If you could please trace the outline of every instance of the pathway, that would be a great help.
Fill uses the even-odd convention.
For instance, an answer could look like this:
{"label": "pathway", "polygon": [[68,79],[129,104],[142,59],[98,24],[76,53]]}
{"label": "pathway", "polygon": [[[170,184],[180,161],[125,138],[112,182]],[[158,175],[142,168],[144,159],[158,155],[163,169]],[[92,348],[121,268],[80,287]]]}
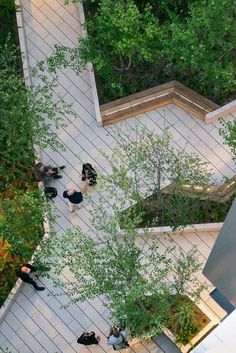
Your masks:
{"label": "pathway", "polygon": [[[50,281],[43,279],[42,281],[46,288],[45,292],[36,292],[28,285],[24,285],[21,292],[14,303],[0,328],[0,346],[3,351],[7,347],[14,353],[77,353],[103,353],[112,350],[106,343],[106,337],[109,331],[110,323],[108,316],[108,312],[100,298],[71,306],[67,309],[60,309],[61,305],[68,302],[67,296],[55,298],[46,296],[53,289]],[[72,104],[77,116],[73,118],[65,117],[66,127],[61,127],[58,132],[58,137],[66,145],[66,152],[53,152],[46,148],[42,153],[43,162],[60,165],[66,164],[66,168],[63,172],[63,179],[58,180],[56,184],[59,194],[55,201],[55,213],[59,215],[55,228],[59,234],[71,226],[79,224],[84,230],[90,230],[90,223],[89,219],[91,204],[85,202],[83,207],[74,213],[69,214],[66,202],[61,196],[63,191],[69,186],[76,185],[80,177],[82,162],[91,162],[100,174],[110,170],[107,161],[101,154],[101,149],[107,153],[111,152],[116,143],[116,136],[111,127],[99,128],[96,121],[91,89],[87,70],[78,77],[70,70],[65,70],[59,74],[57,93],[63,94],[66,101]],[[132,128],[137,124],[144,126],[154,133],[160,133],[165,126],[170,126],[176,146],[180,148],[186,147],[186,151],[195,152],[210,163],[215,172],[215,179],[219,182],[223,176],[232,177],[235,173],[235,167],[228,149],[223,143],[217,132],[218,123],[206,125],[175,105],[170,105],[129,119],[123,123],[116,123],[118,129],[132,132]],[[83,34],[79,18],[79,11],[76,5],[64,6],[64,0],[22,0],[24,24],[29,62],[31,67],[51,53],[55,44],[60,43],[71,46],[76,45],[78,35]],[[216,232],[208,233],[199,232],[186,235],[175,235],[172,239],[186,251],[196,244],[202,260],[206,260],[217,236]],[[101,342],[99,346],[86,347],[77,344],[76,339],[84,330],[93,330],[101,336]],[[153,342],[140,344],[138,341],[131,344],[130,352],[143,353],[162,353],[161,349]],[[211,314],[217,318],[222,318],[225,314],[209,296],[210,289],[203,293],[203,302]],[[165,247],[168,241],[165,237],[157,236],[160,246]],[[95,203],[99,194],[95,191],[91,195],[91,201]],[[199,273],[199,280],[205,280],[204,276]]]}

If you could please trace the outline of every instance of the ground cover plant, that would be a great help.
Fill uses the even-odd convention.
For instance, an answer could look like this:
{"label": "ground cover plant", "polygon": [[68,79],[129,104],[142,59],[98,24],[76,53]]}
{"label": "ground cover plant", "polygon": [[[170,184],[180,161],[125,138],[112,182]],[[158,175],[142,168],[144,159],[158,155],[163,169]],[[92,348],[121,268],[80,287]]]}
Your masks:
{"label": "ground cover plant", "polygon": [[[210,198],[206,199],[202,194],[203,199],[199,198],[196,194],[192,197],[188,197],[187,195],[179,194],[172,195],[170,194],[162,194],[162,202],[165,206],[164,208],[157,204],[155,194],[142,200],[138,205],[132,206],[123,212],[130,212],[131,217],[135,216],[138,211],[140,215],[140,221],[137,227],[152,227],[173,226],[177,224],[180,226],[194,224],[200,224],[211,223],[224,222],[233,200],[236,195],[236,191],[228,201],[217,201]],[[183,208],[189,210],[185,217],[178,211]],[[175,208],[167,206],[175,204]],[[121,226],[122,224],[122,216],[121,218]],[[140,209],[143,211],[140,213]]]}
{"label": "ground cover plant", "polygon": [[205,0],[153,1],[123,0],[118,2],[114,0],[103,0],[97,1],[83,0],[86,14],[85,28],[88,32],[88,37],[79,39],[79,47],[74,49],[58,46],[49,63],[52,69],[61,66],[71,66],[79,72],[89,62],[93,63],[97,80],[100,103],[104,103],[174,79],[179,81],[189,87],[220,104],[234,98],[236,84],[235,75],[236,62],[235,57],[236,30],[234,24],[236,10],[235,1],[225,0]]}

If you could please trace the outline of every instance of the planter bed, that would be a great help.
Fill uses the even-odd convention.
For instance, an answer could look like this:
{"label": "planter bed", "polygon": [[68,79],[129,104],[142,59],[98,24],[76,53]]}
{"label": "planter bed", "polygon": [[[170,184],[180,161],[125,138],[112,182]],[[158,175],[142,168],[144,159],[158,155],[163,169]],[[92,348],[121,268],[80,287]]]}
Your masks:
{"label": "planter bed", "polygon": [[[193,113],[197,112],[197,116],[204,117],[205,121],[209,122],[219,117],[219,108],[222,116],[235,110],[235,103],[225,108],[213,103],[215,102],[221,105],[235,100],[234,90],[230,91],[230,87],[226,90],[219,90],[215,92],[206,85],[205,89],[198,88],[198,81],[194,81],[193,76],[196,77],[199,75],[190,74],[188,77],[187,70],[183,72],[177,70],[175,64],[172,71],[170,66],[168,70],[162,69],[156,64],[144,63],[131,67],[131,69],[123,74],[124,82],[122,82],[123,94],[119,93],[119,90],[109,88],[105,81],[96,70],[94,75],[93,68],[89,67],[89,72],[92,77],[92,88],[96,103],[101,102],[101,115],[96,105],[96,114],[99,125],[106,125],[126,118],[132,116],[140,114],[140,112],[154,109],[152,104],[146,102],[139,105],[131,106],[134,102],[133,97],[137,94],[142,96],[146,90],[157,89],[163,85],[168,84],[174,80],[178,80],[187,91],[187,87],[194,89],[196,96],[202,97],[202,105],[208,97],[210,109],[204,110],[205,108],[200,104],[199,108],[190,100],[182,100],[182,96],[178,98],[175,103],[179,105]],[[152,8],[153,15],[159,19],[159,23],[164,26],[171,19],[168,19],[167,10],[158,11],[158,5],[152,3],[153,9]],[[91,21],[99,8],[96,3],[88,1],[84,3],[86,18]],[[187,9],[191,2],[189,2],[178,15],[182,16],[184,21],[188,18],[188,13]],[[79,4],[81,21],[84,24],[84,16],[83,5]],[[140,12],[142,13],[144,4],[136,1],[134,1],[138,6]],[[157,103],[156,107],[167,103],[162,101]],[[131,102],[125,108],[121,105],[126,105],[127,99]],[[109,106],[109,105],[114,106],[114,115]],[[189,63],[189,73],[193,69]],[[173,97],[171,97],[171,102],[174,102]],[[94,84],[96,76],[96,84]],[[214,88],[214,81],[212,85]]]}
{"label": "planter bed", "polygon": [[[138,205],[132,206],[124,211],[130,213],[131,217],[136,214],[141,214],[141,220],[137,227],[138,228],[164,229],[167,227],[175,226],[175,229],[179,228],[183,228],[190,225],[190,230],[193,225],[222,223],[224,220],[231,206],[235,193],[227,201],[221,202],[210,199],[205,199],[193,198],[182,195],[173,201],[171,201],[172,195],[170,194],[163,194],[161,203],[159,206],[155,195],[153,195],[141,201]],[[176,211],[184,208],[190,210],[189,217],[182,219],[180,213]],[[172,207],[174,203],[175,208]],[[122,226],[122,219],[121,221],[121,228]]]}
{"label": "planter bed", "polygon": [[167,327],[164,332],[179,348],[181,352],[186,353],[190,352],[194,347],[198,345],[199,341],[200,341],[206,336],[219,324],[219,320],[216,319],[209,311],[206,307],[204,303],[200,302],[197,306],[195,303],[197,309],[196,309],[199,313],[200,317],[207,318],[207,320],[196,335],[194,335],[189,342],[185,344],[179,345],[176,343],[176,339],[173,333]]}
{"label": "planter bed", "polygon": [[[188,296],[181,294],[170,295],[169,302],[170,305],[167,314],[166,323],[163,323],[165,327],[163,333],[176,344],[183,353],[188,353],[191,347],[195,344],[215,326],[219,323],[219,320],[213,315],[202,301],[196,304]],[[150,301],[146,303],[146,307],[154,316],[157,310],[158,313],[158,304],[156,304],[155,298],[150,297]],[[146,329],[150,328],[153,325],[150,323]],[[159,343],[160,347],[162,348],[161,344]]]}
{"label": "planter bed", "polygon": [[[183,297],[182,299],[183,303],[187,303],[191,305],[193,309],[194,315],[194,320],[188,325],[190,326],[191,324],[196,325],[194,333],[191,334],[188,340],[186,338],[186,342],[185,343],[180,345],[180,350],[181,348],[182,352],[187,352],[188,350],[189,344],[191,347],[191,342],[195,341],[200,338],[200,336],[205,334],[212,326],[211,320],[209,318],[198,306],[187,297]],[[180,330],[179,327],[175,327],[172,325],[176,324],[174,319],[171,325],[167,327],[166,332],[171,332],[170,338],[171,335],[176,336]],[[175,315],[175,307],[173,307],[173,318]],[[176,341],[175,337],[174,340],[175,341]]]}

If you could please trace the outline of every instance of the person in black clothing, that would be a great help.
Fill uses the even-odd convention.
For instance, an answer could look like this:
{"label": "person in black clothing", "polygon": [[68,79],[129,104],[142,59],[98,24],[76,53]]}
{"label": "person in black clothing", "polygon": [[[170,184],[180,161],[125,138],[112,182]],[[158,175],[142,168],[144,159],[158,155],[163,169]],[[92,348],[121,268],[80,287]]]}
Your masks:
{"label": "person in black clothing", "polygon": [[32,285],[33,285],[34,289],[41,291],[45,290],[45,288],[43,287],[38,286],[35,280],[34,280],[30,277],[30,273],[35,272],[37,272],[36,271],[35,267],[29,264],[26,264],[21,267],[19,272],[19,276],[23,282],[28,283]]}
{"label": "person in black clothing", "polygon": [[78,343],[85,345],[99,344],[100,338],[99,336],[95,337],[95,333],[93,332],[84,332],[77,340]]}
{"label": "person in black clothing", "polygon": [[86,178],[84,186],[81,189],[81,191],[77,191],[73,189],[70,189],[63,192],[63,197],[68,199],[69,203],[69,211],[72,212],[73,212],[75,208],[75,204],[77,205],[82,202],[83,198],[83,196],[86,192],[88,190],[89,184],[89,180],[87,179]]}

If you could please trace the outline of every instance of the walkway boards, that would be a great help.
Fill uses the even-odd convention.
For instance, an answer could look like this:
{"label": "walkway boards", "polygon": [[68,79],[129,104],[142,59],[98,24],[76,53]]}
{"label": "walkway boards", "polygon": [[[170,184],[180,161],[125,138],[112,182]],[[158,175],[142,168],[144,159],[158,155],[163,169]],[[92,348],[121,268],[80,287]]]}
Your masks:
{"label": "walkway boards", "polygon": [[[12,353],[78,353],[104,353],[112,350],[106,343],[106,338],[111,324],[108,317],[109,313],[103,304],[104,297],[71,306],[67,309],[61,309],[61,305],[66,304],[69,299],[65,296],[55,298],[47,296],[53,289],[50,281],[42,278],[42,282],[46,287],[45,292],[36,292],[26,283],[0,328],[0,346],[2,350],[8,347]],[[97,202],[99,194],[95,189],[90,194],[91,200],[85,200],[83,207],[74,213],[69,214],[67,205],[61,196],[63,191],[69,186],[75,186],[81,176],[82,162],[91,162],[100,174],[109,172],[109,165],[106,159],[100,154],[102,149],[109,155],[116,143],[116,133],[109,127],[101,128],[97,126],[91,89],[87,71],[83,72],[78,78],[71,70],[64,70],[59,76],[57,93],[59,92],[65,96],[66,101],[72,103],[77,116],[76,118],[64,117],[68,127],[59,128],[58,137],[66,145],[66,151],[53,152],[45,148],[42,154],[44,163],[50,163],[60,165],[65,164],[66,168],[63,172],[63,178],[55,183],[60,195],[55,200],[55,213],[60,216],[55,226],[58,236],[68,228],[78,224],[85,230],[92,232],[89,219],[92,204]],[[119,131],[130,132],[131,138],[136,124],[143,126],[154,133],[160,133],[165,126],[169,126],[174,138],[174,144],[179,148],[185,147],[188,152],[194,151],[204,159],[210,162],[215,172],[215,180],[220,181],[223,176],[232,177],[235,173],[235,167],[231,160],[231,156],[218,134],[217,129],[217,123],[208,125],[172,104],[127,120],[123,123],[115,124]],[[78,8],[74,5],[63,6],[64,0],[22,0],[23,8],[24,25],[26,34],[29,62],[31,67],[51,53],[53,49],[54,44],[61,43],[71,46],[76,45],[78,36],[83,32],[79,20]],[[187,252],[193,245],[197,245],[200,258],[205,261],[214,243],[217,233],[192,233],[187,236],[177,235],[172,238]],[[100,346],[85,347],[77,344],[76,339],[85,330],[93,330],[102,337]],[[142,344],[133,341],[129,352],[144,353],[162,353],[159,347],[153,342]],[[209,296],[209,291],[205,291],[202,296],[206,306],[211,313],[217,317],[223,317],[224,313]],[[169,243],[169,239],[160,235],[157,239],[162,249]],[[64,279],[69,281],[70,273],[64,272]],[[139,239],[143,241],[148,247],[148,239]],[[199,274],[199,280],[204,281],[205,277]]]}

